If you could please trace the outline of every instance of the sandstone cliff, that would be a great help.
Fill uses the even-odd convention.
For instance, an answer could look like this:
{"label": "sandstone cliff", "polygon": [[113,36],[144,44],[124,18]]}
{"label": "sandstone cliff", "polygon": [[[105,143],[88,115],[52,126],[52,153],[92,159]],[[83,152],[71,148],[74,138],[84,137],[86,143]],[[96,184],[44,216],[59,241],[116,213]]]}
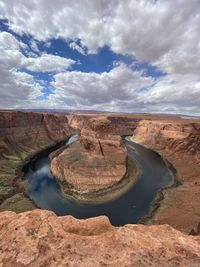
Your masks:
{"label": "sandstone cliff", "polygon": [[182,180],[182,185],[168,190],[163,190],[164,197],[161,208],[157,212],[153,222],[159,224],[167,223],[180,230],[188,233],[191,229],[193,227],[199,223],[200,219],[200,212],[199,214],[200,206],[200,124],[199,120],[183,119],[179,118],[171,119],[165,119],[161,120],[141,120],[133,135],[133,140],[149,147],[155,149],[169,161],[173,164]]}
{"label": "sandstone cliff", "polygon": [[3,210],[9,209],[17,211],[21,211],[35,208],[35,205],[23,194],[25,185],[21,178],[23,174],[20,172],[23,162],[37,152],[67,137],[73,133],[73,130],[69,127],[67,118],[62,115],[58,115],[27,112],[3,111],[5,112],[0,112],[0,211]]}
{"label": "sandstone cliff", "polygon": [[82,128],[80,141],[71,145],[61,153],[54,158],[51,163],[51,169],[54,176],[64,184],[65,183],[77,190],[83,193],[96,191],[110,187],[119,182],[124,176],[126,172],[126,162],[127,152],[120,136],[116,134],[116,131],[113,125],[105,117],[89,119],[86,126]]}
{"label": "sandstone cliff", "polygon": [[179,266],[196,267],[200,266],[200,236],[192,236],[186,235],[178,231],[167,225],[157,226],[129,225],[121,227],[112,227],[106,217],[98,217],[85,220],[78,220],[70,216],[60,217],[56,217],[54,213],[49,211],[34,210],[29,212],[18,214],[11,212],[4,212],[0,213],[0,266],[10,267],[11,266],[20,267],[25,266],[38,267],[43,266],[56,267],[60,266],[87,267],[97,267],[101,266],[118,267],[123,267],[127,266],[134,267],[145,267],[149,266],[156,267],[168,267]]}
{"label": "sandstone cliff", "polygon": [[176,151],[180,151],[184,153],[190,153],[195,154],[200,152],[200,122],[192,123],[184,120],[174,121],[146,120],[141,120],[138,125],[137,129],[135,130],[134,135],[135,140],[137,140],[141,143],[154,147],[162,149],[162,148],[171,150]]}

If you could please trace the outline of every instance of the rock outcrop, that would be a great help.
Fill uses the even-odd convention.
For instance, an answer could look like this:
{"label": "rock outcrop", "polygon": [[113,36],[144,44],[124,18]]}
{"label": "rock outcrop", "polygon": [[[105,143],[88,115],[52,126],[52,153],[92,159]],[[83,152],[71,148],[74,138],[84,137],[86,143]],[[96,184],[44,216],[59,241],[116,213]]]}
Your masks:
{"label": "rock outcrop", "polygon": [[176,152],[180,151],[180,152],[193,154],[200,153],[200,122],[193,123],[189,122],[180,119],[179,121],[171,121],[161,120],[163,121],[157,120],[141,120],[138,124],[137,128],[134,133],[134,138],[140,142],[146,145],[151,146],[158,149],[167,149]]}
{"label": "rock outcrop", "polygon": [[80,193],[87,193],[96,191],[110,187],[119,182],[124,176],[126,172],[126,163],[127,151],[125,145],[124,145],[120,136],[116,134],[116,130],[109,120],[103,117],[89,119],[86,126],[82,128],[81,133],[80,141],[73,144],[51,160],[51,170],[53,174],[62,184],[66,183],[74,189],[80,191]]}
{"label": "rock outcrop", "polygon": [[68,125],[67,117],[63,115],[45,114],[28,112],[6,111],[2,111],[0,114],[0,211],[3,210],[9,209],[17,211],[22,211],[35,208],[35,205],[24,195],[25,187],[25,182],[21,179],[23,175],[20,171],[25,160],[26,160],[39,151],[58,142],[59,141],[70,136],[73,132],[72,128]]}
{"label": "rock outcrop", "polygon": [[200,220],[200,212],[199,214],[200,206],[200,123],[198,119],[192,120],[193,119],[170,118],[170,120],[165,118],[161,120],[141,120],[133,135],[133,140],[156,150],[174,166],[178,173],[178,175],[182,181],[182,185],[163,191],[164,197],[161,208],[157,211],[153,222],[157,224],[162,224],[166,223],[171,225],[175,228],[188,233],[191,231],[191,227],[198,224]]}
{"label": "rock outcrop", "polygon": [[0,266],[10,267],[11,266],[19,267],[26,266],[34,267],[45,266],[53,267],[57,266],[92,267],[106,266],[119,267],[131,266],[132,267],[144,267],[151,266],[156,267],[185,266],[196,267],[200,266],[200,237],[186,235],[178,231],[167,225],[158,226],[128,225],[121,227],[112,227],[107,218],[103,216],[84,220],[78,220],[70,216],[58,217],[52,212],[48,211],[35,210],[29,212],[18,214],[11,212],[4,212],[0,213]]}

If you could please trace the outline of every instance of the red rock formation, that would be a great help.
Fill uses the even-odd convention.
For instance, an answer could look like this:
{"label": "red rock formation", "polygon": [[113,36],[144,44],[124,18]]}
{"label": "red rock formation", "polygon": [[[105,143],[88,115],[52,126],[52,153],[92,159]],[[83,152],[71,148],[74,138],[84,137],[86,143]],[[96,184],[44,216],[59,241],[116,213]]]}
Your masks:
{"label": "red rock formation", "polygon": [[193,123],[182,120],[177,121],[155,120],[141,120],[139,123],[137,128],[134,133],[134,138],[140,142],[153,147],[160,148],[168,149],[171,151],[180,151],[186,153],[190,153],[194,154],[200,152],[200,122]]}
{"label": "red rock formation", "polygon": [[182,180],[182,185],[178,187],[173,188],[164,191],[164,197],[163,204],[159,210],[158,210],[154,219],[154,223],[160,224],[167,223],[180,230],[188,233],[193,225],[197,225],[200,220],[199,214],[200,206],[200,129],[200,124],[199,120],[180,119],[176,119],[150,120],[146,120],[140,121],[137,128],[134,133],[133,140],[143,144],[156,150],[173,164]]}
{"label": "red rock formation", "polygon": [[49,211],[34,210],[34,211],[18,214],[18,215],[13,212],[6,212],[0,213],[0,266],[16,266],[14,267],[27,266],[35,267],[42,266],[71,266],[92,267],[104,266],[121,267],[129,266],[134,267],[161,266],[165,267],[180,266],[196,267],[200,266],[200,237],[189,236],[178,231],[167,225],[158,226],[128,225],[121,227],[112,227],[107,218],[103,216],[84,220],[78,220],[70,216],[60,217],[56,217],[54,213]]}
{"label": "red rock formation", "polygon": [[[24,161],[31,156],[42,149],[70,136],[74,132],[68,124],[67,116],[62,115],[58,115],[27,112],[7,111],[2,111],[0,114],[0,210],[11,209],[20,211],[27,210],[28,206],[31,209],[35,207],[33,203],[23,194],[24,188],[23,181],[19,177],[18,173],[21,168]],[[18,207],[14,204],[19,201]]]}
{"label": "red rock formation", "polygon": [[70,126],[75,129],[79,129],[79,130],[83,128],[87,123],[90,118],[93,117],[98,116],[95,114],[96,115],[92,114],[76,113],[71,113],[67,114],[68,121]]}
{"label": "red rock formation", "polygon": [[[30,146],[44,143],[48,143],[49,140],[56,142],[68,136],[72,133],[70,126],[69,128],[67,117],[62,115],[58,115],[38,113],[26,112],[27,113],[22,112],[18,112],[12,111],[14,112],[0,112],[0,137],[1,147],[14,146],[18,144],[24,144]],[[2,154],[4,151],[1,151]]]}
{"label": "red rock formation", "polygon": [[126,172],[126,162],[127,152],[120,136],[116,134],[115,128],[113,126],[106,118],[99,117],[94,119],[90,119],[85,127],[81,131],[81,136],[80,141],[72,145],[54,158],[51,163],[51,168],[53,175],[57,177],[62,182],[66,182],[82,193],[90,192],[110,187],[117,183],[122,179]]}

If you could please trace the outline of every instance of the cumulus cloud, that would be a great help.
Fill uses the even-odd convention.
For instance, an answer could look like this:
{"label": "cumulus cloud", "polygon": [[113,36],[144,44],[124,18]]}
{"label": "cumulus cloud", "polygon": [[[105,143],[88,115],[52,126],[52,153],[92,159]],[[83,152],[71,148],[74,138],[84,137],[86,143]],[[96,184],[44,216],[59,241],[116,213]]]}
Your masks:
{"label": "cumulus cloud", "polygon": [[[24,0],[18,1],[11,0],[7,1],[0,1],[1,13],[1,17],[9,19],[9,25],[15,32],[31,34],[39,40],[46,40],[52,37],[60,37],[66,39],[80,39],[82,43],[89,49],[89,52],[96,52],[98,48],[104,45],[109,45],[113,51],[123,54],[131,54],[140,60],[144,60],[149,61],[168,72],[176,71],[178,73],[192,72],[198,68],[200,63],[199,29],[200,21],[199,11],[200,5],[199,0],[183,1],[176,0],[171,3],[170,1],[136,0],[113,0],[109,1],[103,0],[89,1],[85,0],[71,1],[36,0],[31,2]],[[72,42],[72,46],[82,51],[81,47]],[[79,10],[81,10],[77,16],[75,16]],[[188,64],[187,62],[193,62]]]}
{"label": "cumulus cloud", "polygon": [[[0,39],[0,47],[2,42],[5,49],[12,49],[12,55],[8,53],[0,56],[4,65],[9,66],[9,76],[16,69],[23,66],[32,71],[47,72],[56,72],[52,85],[56,92],[42,102],[42,105],[56,105],[62,107],[102,109],[136,111],[175,112],[198,113],[200,85],[199,77],[200,61],[200,18],[199,14],[200,6],[200,0],[174,0],[173,2],[165,0],[161,1],[149,0],[101,0],[89,1],[85,0],[69,1],[39,0],[31,1],[21,0],[17,1],[13,0],[0,1],[0,18],[7,19],[10,29],[20,34],[30,34],[36,40],[49,42],[51,38],[61,38],[69,42],[69,46],[84,55],[91,53],[97,53],[99,48],[107,45],[114,52],[125,55],[131,55],[135,60],[147,62],[155,66],[160,70],[168,74],[164,77],[156,78],[146,77],[140,72],[136,72],[124,65],[115,66],[110,72],[99,73],[83,73],[76,71],[66,71],[74,62],[68,59],[45,54],[38,57],[24,57],[20,51],[22,44],[6,32]],[[37,52],[37,48],[33,42],[32,49]],[[76,43],[80,39],[80,45]]]}
{"label": "cumulus cloud", "polygon": [[24,57],[19,50],[24,45],[15,39],[12,35],[8,33],[2,32],[0,35],[0,82],[1,80],[0,89],[0,108],[7,108],[20,107],[21,103],[29,105],[32,101],[32,100],[41,95],[41,88],[39,84],[35,82],[32,76],[24,72],[18,72],[17,68],[18,69]]}
{"label": "cumulus cloud", "polygon": [[25,72],[19,70],[23,67],[29,70],[37,72],[51,71],[55,72],[64,70],[74,63],[74,61],[70,59],[66,59],[58,56],[50,55],[45,54],[37,58],[29,57],[24,56],[21,51],[21,48],[28,48],[25,44],[19,41],[11,34],[7,32],[0,32],[0,82],[1,80],[0,89],[0,108],[14,108],[23,106],[26,107],[32,106],[38,97],[42,96],[42,91],[43,87],[40,82],[36,81],[33,76]]}
{"label": "cumulus cloud", "polygon": [[44,54],[39,57],[35,58],[24,58],[24,59],[21,65],[22,67],[26,67],[29,70],[36,72],[60,72],[67,69],[73,64],[75,63],[75,61],[71,59],[67,59],[59,56],[47,54]]}
{"label": "cumulus cloud", "polygon": [[138,95],[136,91],[139,88],[147,86],[154,83],[154,79],[151,77],[144,77],[141,72],[132,70],[124,64],[120,64],[109,72],[97,73],[86,73],[75,71],[56,74],[52,83],[52,85],[55,89],[55,93],[51,95],[49,99],[54,100],[55,103],[59,103],[58,105],[62,104],[62,106],[76,106],[76,108],[81,106],[90,107],[95,107],[96,105],[100,105],[107,106],[115,104],[115,108],[118,109],[117,103],[120,101],[127,101],[131,98],[137,102]]}

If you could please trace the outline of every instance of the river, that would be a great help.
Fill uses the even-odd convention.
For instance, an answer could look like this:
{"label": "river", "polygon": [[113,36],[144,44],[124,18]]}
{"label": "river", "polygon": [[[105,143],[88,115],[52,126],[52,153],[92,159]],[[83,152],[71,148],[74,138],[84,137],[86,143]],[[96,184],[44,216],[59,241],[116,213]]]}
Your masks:
{"label": "river", "polygon": [[[48,158],[48,150],[37,156],[31,161],[26,168],[25,174],[28,184],[27,189],[27,193],[29,196],[36,204],[40,208],[54,211],[58,215],[71,215],[77,218],[82,219],[103,215],[107,216],[112,224],[116,226],[127,224],[137,223],[140,219],[148,213],[151,204],[159,191],[164,188],[170,186],[174,183],[174,179],[173,175],[160,155],[153,151],[133,142],[126,138],[124,140],[128,150],[128,156],[134,159],[137,163],[141,171],[140,176],[132,187],[125,193],[119,197],[105,203],[97,204],[81,203],[65,196],[61,192],[59,184],[50,172],[50,161]],[[77,140],[77,136],[69,138],[68,145]]]}

